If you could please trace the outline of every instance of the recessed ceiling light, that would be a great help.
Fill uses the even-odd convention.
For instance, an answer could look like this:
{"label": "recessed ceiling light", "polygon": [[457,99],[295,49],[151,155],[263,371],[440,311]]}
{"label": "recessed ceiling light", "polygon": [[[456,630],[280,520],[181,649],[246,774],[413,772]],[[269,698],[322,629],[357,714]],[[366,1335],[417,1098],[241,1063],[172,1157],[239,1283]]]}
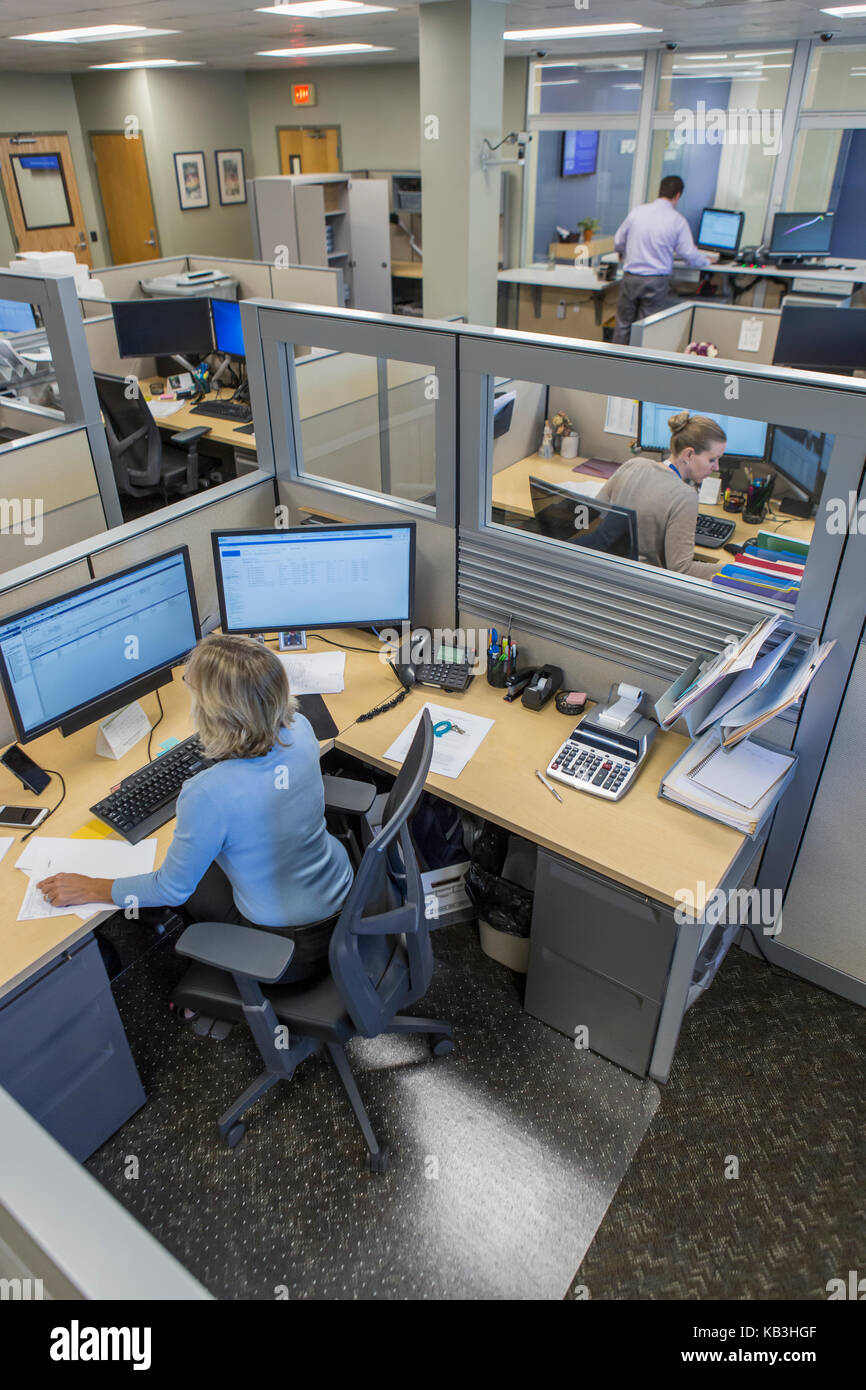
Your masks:
{"label": "recessed ceiling light", "polygon": [[198,66],[202,64],[197,60],[179,60],[167,58],[160,59],[145,59],[111,62],[99,64],[91,64],[89,68],[102,70],[109,69],[119,70],[124,69],[151,68],[168,68]]}
{"label": "recessed ceiling light", "polygon": [[783,50],[754,51],[742,52],[738,52],[733,55],[735,59],[749,59],[770,56],[778,56],[791,55],[793,49],[787,48]]}
{"label": "recessed ceiling light", "polygon": [[539,28],[505,31],[504,36],[505,40],[518,42],[522,41],[549,40],[625,35],[640,33],[658,33],[663,31],[636,23],[627,22],[554,28]]}
{"label": "recessed ceiling light", "polygon": [[716,54],[686,54],[682,56],[689,61],[711,61],[715,62],[726,61],[729,56],[727,53],[718,53]]}
{"label": "recessed ceiling light", "polygon": [[341,44],[306,46],[265,51],[260,52],[255,56],[276,57],[309,57],[387,51],[393,51],[393,48],[362,43]]}
{"label": "recessed ceiling light", "polygon": [[837,18],[860,17],[866,16],[866,4],[861,4],[857,5],[853,5],[829,8],[822,8],[820,13],[825,13]]}
{"label": "recessed ceiling light", "polygon": [[298,3],[261,7],[256,12],[280,15],[290,19],[294,17],[309,18],[334,18],[384,12],[393,12],[393,7],[362,3],[358,0],[299,0]]}
{"label": "recessed ceiling light", "polygon": [[177,30],[148,28],[144,26],[112,24],[73,29],[30,33],[10,37],[19,40],[64,43],[83,43],[98,42],[131,37],[137,38],[175,34]]}

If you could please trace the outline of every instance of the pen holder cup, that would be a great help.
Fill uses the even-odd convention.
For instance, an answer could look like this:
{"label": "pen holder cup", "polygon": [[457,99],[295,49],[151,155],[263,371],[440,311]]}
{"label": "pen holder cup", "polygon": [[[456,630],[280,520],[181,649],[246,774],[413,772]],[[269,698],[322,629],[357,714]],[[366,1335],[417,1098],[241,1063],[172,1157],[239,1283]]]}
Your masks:
{"label": "pen holder cup", "polygon": [[507,666],[506,662],[488,655],[487,662],[487,680],[490,685],[497,688],[503,688],[506,686],[507,678],[506,670]]}

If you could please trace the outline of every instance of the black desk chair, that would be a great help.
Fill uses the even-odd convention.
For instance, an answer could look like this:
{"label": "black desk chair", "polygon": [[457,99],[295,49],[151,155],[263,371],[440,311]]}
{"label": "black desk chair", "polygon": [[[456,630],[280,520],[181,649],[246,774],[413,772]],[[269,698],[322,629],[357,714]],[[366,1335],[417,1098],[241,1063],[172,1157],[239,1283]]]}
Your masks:
{"label": "black desk chair", "polygon": [[180,937],[176,950],[196,961],[174,992],[173,1003],[217,1018],[248,1021],[266,1068],[218,1121],[221,1136],[233,1148],[246,1132],[240,1116],[278,1081],[290,1080],[299,1062],[324,1046],[341,1079],[370,1152],[369,1165],[375,1173],[386,1170],[390,1152],[377,1141],[346,1056],[345,1044],[355,1036],[424,1032],[432,1035],[434,1055],[442,1056],[454,1049],[451,1025],[440,1020],[402,1016],[398,1013],[426,994],[432,976],[433,959],[420,874],[408,824],[431,764],[434,736],[429,713],[425,712],[385,807],[382,828],[364,852],[355,880],[330,936],[328,974],[311,982],[279,984],[295,953],[295,942],[279,933],[214,922],[192,924]]}
{"label": "black desk chair", "polygon": [[143,396],[139,392],[131,399],[127,398],[128,378],[103,374],[93,374],[104,419],[110,454],[119,491],[127,496],[138,497],[161,493],[165,500],[170,492],[186,495],[197,491],[199,478],[198,441],[210,431],[208,426],[188,429],[171,436],[168,445],[163,445],[158,427]]}

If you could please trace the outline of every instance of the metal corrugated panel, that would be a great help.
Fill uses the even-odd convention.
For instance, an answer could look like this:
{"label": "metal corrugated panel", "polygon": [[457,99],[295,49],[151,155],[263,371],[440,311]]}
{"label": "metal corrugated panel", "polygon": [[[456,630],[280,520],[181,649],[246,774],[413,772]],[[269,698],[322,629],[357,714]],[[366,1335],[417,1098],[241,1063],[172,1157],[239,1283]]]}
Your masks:
{"label": "metal corrugated panel", "polygon": [[608,562],[597,556],[587,565],[587,551],[582,552],[580,571],[556,545],[545,542],[541,545],[524,537],[460,531],[458,580],[460,608],[480,613],[512,613],[515,626],[573,647],[672,679],[702,651],[719,651],[729,634],[743,635],[770,607],[714,589],[705,596],[683,584],[683,598],[672,606],[669,586],[653,588],[652,576],[625,576],[625,566],[618,566],[615,585],[607,581]]}

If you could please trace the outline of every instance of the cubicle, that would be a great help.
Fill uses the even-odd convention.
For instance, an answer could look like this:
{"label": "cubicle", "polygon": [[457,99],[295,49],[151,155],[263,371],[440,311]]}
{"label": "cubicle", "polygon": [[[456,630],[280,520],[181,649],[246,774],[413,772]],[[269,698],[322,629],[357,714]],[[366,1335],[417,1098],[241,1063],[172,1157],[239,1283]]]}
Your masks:
{"label": "cubicle", "polygon": [[[105,289],[105,298],[84,298],[80,299],[82,314],[87,318],[103,316],[110,301],[146,297],[141,287],[142,280],[199,271],[222,271],[238,283],[237,298],[285,298],[293,301],[336,306],[342,303],[342,270],[311,266],[286,266],[260,261],[189,254],[109,267],[99,271],[99,278]],[[208,286],[203,286],[201,293],[206,294]]]}
{"label": "cubicle", "polygon": [[684,353],[692,342],[712,344],[717,350],[717,355],[724,360],[771,364],[782,310],[773,308],[755,308],[741,304],[726,304],[695,300],[686,300],[635,322],[631,327],[630,346],[646,349]]}

